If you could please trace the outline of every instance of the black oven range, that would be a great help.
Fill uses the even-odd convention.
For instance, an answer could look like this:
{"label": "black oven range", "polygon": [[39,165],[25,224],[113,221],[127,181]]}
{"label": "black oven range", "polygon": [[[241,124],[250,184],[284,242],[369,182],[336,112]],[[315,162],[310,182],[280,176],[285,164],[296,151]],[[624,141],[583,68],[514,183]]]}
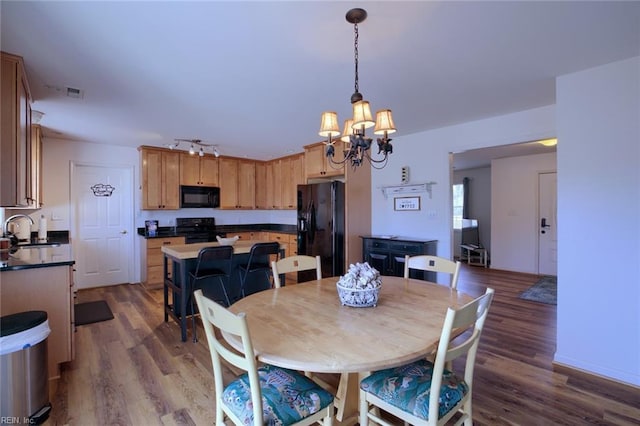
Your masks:
{"label": "black oven range", "polygon": [[177,235],[181,235],[185,237],[185,244],[216,241],[216,235],[220,235],[222,237],[227,236],[216,232],[215,218],[211,217],[203,217],[201,218],[177,218],[175,231]]}

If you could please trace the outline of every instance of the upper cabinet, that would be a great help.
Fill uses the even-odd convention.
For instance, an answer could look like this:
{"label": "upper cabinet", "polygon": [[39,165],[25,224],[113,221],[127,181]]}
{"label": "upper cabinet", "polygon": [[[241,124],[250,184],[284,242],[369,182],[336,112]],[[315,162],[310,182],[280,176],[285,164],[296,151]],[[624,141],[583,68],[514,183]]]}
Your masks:
{"label": "upper cabinet", "polygon": [[43,203],[42,180],[42,130],[40,125],[33,124],[31,127],[31,148],[29,151],[29,166],[31,171],[28,175],[29,180],[28,185],[28,191],[33,205],[37,208],[42,207]]}
{"label": "upper cabinet", "polygon": [[37,208],[41,206],[32,191],[33,174],[40,173],[33,169],[31,146],[31,113],[29,88],[22,58],[17,56],[1,52],[0,90],[2,94],[0,102],[0,207]]}
{"label": "upper cabinet", "polygon": [[256,184],[255,188],[256,194],[256,209],[268,209],[289,210],[296,209],[297,203],[297,185],[305,183],[304,168],[304,153],[294,155],[273,160],[266,162],[256,162]]}
{"label": "upper cabinet", "polygon": [[286,209],[297,209],[297,185],[306,183],[304,169],[305,154],[298,154],[298,155],[287,157],[280,159],[281,171],[280,177],[281,181],[280,187],[282,192],[281,203],[281,208]]}
{"label": "upper cabinet", "polygon": [[301,153],[269,161],[261,161],[232,157],[224,157],[190,155],[186,152],[147,146],[138,147],[141,154],[142,188],[142,210],[180,209],[180,185],[199,186],[212,186],[220,188],[220,209],[228,209],[295,210],[297,206],[297,185],[306,183],[305,168],[305,155]]}
{"label": "upper cabinet", "polygon": [[187,151],[180,153],[180,185],[201,186],[211,186],[215,187],[219,186],[219,163],[218,158],[212,155],[206,155],[202,156],[189,154]]}
{"label": "upper cabinet", "polygon": [[267,179],[267,168],[268,162],[256,161],[255,164],[255,205],[256,209],[264,210],[269,209],[272,204],[268,195],[269,189],[273,185]]}
{"label": "upper cabinet", "polygon": [[[344,175],[344,165],[332,165],[326,157],[326,146],[323,142],[305,146],[305,173],[307,179],[332,177],[333,176],[340,176]],[[344,158],[343,149],[338,149],[342,141],[336,141],[334,158],[338,161]]]}
{"label": "upper cabinet", "polygon": [[219,157],[219,164],[220,198],[220,208],[225,209],[254,209],[256,204],[255,200],[256,184],[255,180],[256,172],[256,161],[229,157]]}
{"label": "upper cabinet", "polygon": [[180,153],[174,151],[150,147],[138,147],[141,153],[142,193],[142,209],[148,210],[175,209],[179,209],[180,158]]}

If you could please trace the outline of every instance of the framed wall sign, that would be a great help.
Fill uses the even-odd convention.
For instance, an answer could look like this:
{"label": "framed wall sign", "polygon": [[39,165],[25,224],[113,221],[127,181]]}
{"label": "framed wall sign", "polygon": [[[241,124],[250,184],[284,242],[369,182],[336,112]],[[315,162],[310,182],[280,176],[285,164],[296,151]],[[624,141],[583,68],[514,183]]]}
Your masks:
{"label": "framed wall sign", "polygon": [[394,210],[399,211],[416,210],[420,210],[420,197],[395,197],[394,200]]}

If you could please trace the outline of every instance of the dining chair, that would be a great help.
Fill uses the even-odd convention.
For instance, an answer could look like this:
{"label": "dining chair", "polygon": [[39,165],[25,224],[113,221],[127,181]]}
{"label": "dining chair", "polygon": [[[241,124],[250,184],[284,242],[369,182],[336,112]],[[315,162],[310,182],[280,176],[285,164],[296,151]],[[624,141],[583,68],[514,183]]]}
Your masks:
{"label": "dining chair", "polygon": [[[479,341],[493,296],[494,290],[488,287],[485,294],[459,308],[448,308],[434,362],[423,359],[398,367],[377,371],[362,380],[360,384],[360,426],[367,426],[370,419],[379,424],[389,426],[392,424],[379,417],[379,408],[412,425],[443,425],[456,414],[461,413],[456,423],[472,426],[472,390],[475,362]],[[445,364],[458,358],[467,358],[459,366],[460,372],[445,368]]]}
{"label": "dining chair", "polygon": [[404,277],[409,279],[410,269],[416,269],[433,272],[447,273],[451,275],[450,280],[450,287],[453,289],[457,289],[457,285],[461,262],[451,260],[437,256],[427,255],[410,256],[406,254],[405,258]]}
{"label": "dining chair", "polygon": [[[195,296],[205,329],[212,362],[215,388],[216,425],[220,426],[224,425],[224,416],[228,417],[237,425],[307,425],[319,422],[326,426],[332,425],[334,411],[333,396],[306,377],[292,370],[284,369],[264,363],[258,368],[249,331],[246,314],[242,313],[236,315],[221,305],[204,296],[201,290],[196,290]],[[246,372],[225,385],[223,381],[222,359]],[[242,345],[242,351],[233,351],[216,338],[216,332],[234,335],[240,338]]]}
{"label": "dining chair", "polygon": [[316,279],[322,279],[321,262],[320,256],[294,255],[271,262],[272,271],[274,280],[274,287],[280,289],[281,285],[280,275],[283,274],[302,271],[316,270]]}
{"label": "dining chair", "polygon": [[[227,291],[225,287],[224,278],[229,279],[233,260],[233,256],[234,250],[232,246],[215,246],[202,248],[199,252],[197,259],[196,267],[193,271],[189,273],[191,288],[190,302],[192,318],[193,341],[197,342],[193,292],[199,289],[204,289],[209,290],[206,285],[207,280],[217,278],[219,283],[225,306],[230,306],[231,303]],[[214,290],[206,292],[212,294]]]}
{"label": "dining chair", "polygon": [[238,265],[238,269],[240,277],[242,297],[245,297],[247,292],[247,277],[251,274],[257,273],[259,272],[264,274],[266,281],[263,290],[271,287],[270,275],[271,273],[271,255],[275,255],[277,260],[279,255],[280,247],[279,242],[263,242],[259,243],[256,243],[251,247],[248,259],[246,263],[242,263]]}

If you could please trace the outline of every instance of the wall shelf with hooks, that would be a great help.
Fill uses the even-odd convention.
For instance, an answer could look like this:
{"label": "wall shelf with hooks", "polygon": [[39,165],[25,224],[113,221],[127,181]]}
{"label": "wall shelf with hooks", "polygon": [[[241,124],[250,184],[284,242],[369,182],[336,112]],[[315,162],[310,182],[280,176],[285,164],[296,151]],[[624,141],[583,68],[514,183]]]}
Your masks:
{"label": "wall shelf with hooks", "polygon": [[437,183],[432,181],[423,183],[415,184],[387,185],[379,187],[386,199],[390,195],[416,194],[418,193],[427,192],[431,200],[432,196],[432,185]]}

